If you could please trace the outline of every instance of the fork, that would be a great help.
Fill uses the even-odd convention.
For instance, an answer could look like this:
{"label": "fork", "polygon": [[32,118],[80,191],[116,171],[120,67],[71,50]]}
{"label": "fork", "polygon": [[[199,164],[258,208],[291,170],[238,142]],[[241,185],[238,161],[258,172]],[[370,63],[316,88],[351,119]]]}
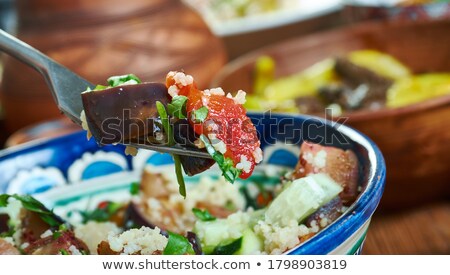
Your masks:
{"label": "fork", "polygon": [[[80,115],[83,109],[81,93],[88,88],[94,88],[94,85],[29,45],[0,29],[0,50],[12,56],[38,71],[44,78],[50,89],[56,103],[60,111],[72,120],[76,124],[81,125]],[[185,148],[178,145],[174,146],[158,145],[154,145],[146,144],[144,140],[141,140],[137,143],[133,143],[125,144],[133,147],[145,149],[166,153],[204,158],[212,158],[207,152],[189,148]]]}

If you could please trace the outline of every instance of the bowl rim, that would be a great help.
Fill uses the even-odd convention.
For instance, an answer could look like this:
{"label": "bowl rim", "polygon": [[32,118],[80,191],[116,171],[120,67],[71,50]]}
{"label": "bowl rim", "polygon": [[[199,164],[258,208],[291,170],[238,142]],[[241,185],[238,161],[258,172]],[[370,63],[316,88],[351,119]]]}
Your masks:
{"label": "bowl rim", "polygon": [[[445,23],[450,24],[450,19],[437,19],[439,20],[429,21],[400,22],[394,21],[372,21],[362,22],[357,25],[349,25],[330,30],[322,31],[308,35],[295,37],[271,44],[245,54],[226,64],[214,77],[210,83],[210,87],[219,87],[224,78],[232,72],[246,65],[255,61],[258,56],[270,54],[276,49],[285,45],[289,45],[297,41],[304,40],[313,41],[316,45],[323,42],[324,37],[331,37],[343,32],[352,33],[366,33],[378,29],[382,26],[386,28],[410,26],[424,26]],[[450,94],[434,98],[400,107],[392,108],[385,107],[378,110],[360,110],[352,112],[346,112],[339,116],[335,116],[336,119],[341,117],[346,118],[351,122],[367,121],[381,119],[401,115],[408,115],[412,113],[420,112],[426,110],[450,106]]]}
{"label": "bowl rim", "polygon": [[[298,121],[312,120],[316,122],[323,123],[326,127],[330,127],[334,130],[340,132],[350,139],[352,142],[361,145],[367,152],[367,156],[370,167],[368,171],[367,185],[365,189],[354,203],[335,221],[320,231],[308,240],[285,252],[284,254],[327,254],[331,252],[353,235],[356,231],[369,221],[380,201],[385,187],[386,165],[381,152],[375,143],[365,135],[351,127],[318,117],[309,115],[275,113],[272,116],[280,118],[292,117]],[[6,158],[14,157],[20,154],[24,151],[32,150],[38,147],[47,146],[51,146],[51,144],[60,142],[66,139],[70,139],[84,132],[84,129],[76,132],[56,137],[43,138],[9,148],[0,151],[0,161]],[[248,112],[249,117],[257,119],[262,116],[264,112]]]}

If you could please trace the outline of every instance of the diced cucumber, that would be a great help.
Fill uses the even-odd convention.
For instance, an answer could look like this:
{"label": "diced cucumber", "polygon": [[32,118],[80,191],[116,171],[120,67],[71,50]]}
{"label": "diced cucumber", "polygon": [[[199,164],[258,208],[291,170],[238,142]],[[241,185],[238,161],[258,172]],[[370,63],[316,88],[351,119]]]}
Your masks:
{"label": "diced cucumber", "polygon": [[200,240],[205,254],[209,254],[213,252],[214,248],[219,245],[224,245],[243,236],[242,247],[237,253],[241,253],[253,252],[253,254],[261,248],[260,243],[262,242],[251,229],[258,221],[264,217],[264,210],[259,210],[250,213],[248,212],[239,212],[231,215],[226,219],[217,219],[213,221],[197,221],[195,225],[194,230]]}
{"label": "diced cucumber", "polygon": [[268,207],[265,216],[266,221],[273,224],[277,223],[282,226],[287,226],[293,220],[299,223],[322,206],[338,195],[343,189],[343,188],[326,174],[315,174],[296,180],[280,193]]}
{"label": "diced cucumber", "polygon": [[243,233],[242,244],[240,250],[239,250],[234,254],[241,255],[252,255],[263,250],[263,241],[249,228],[247,228]]}

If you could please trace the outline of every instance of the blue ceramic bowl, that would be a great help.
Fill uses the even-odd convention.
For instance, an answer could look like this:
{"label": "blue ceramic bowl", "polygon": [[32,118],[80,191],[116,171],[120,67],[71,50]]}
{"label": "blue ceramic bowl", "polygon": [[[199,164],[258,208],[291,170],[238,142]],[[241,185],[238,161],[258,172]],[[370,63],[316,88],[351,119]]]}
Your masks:
{"label": "blue ceramic bowl", "polygon": [[[139,178],[140,171],[147,165],[172,167],[172,156],[148,151],[140,151],[137,157],[132,158],[124,155],[124,146],[99,146],[92,140],[86,142],[85,131],[53,139],[33,142],[6,150],[0,152],[0,193],[29,193],[41,199],[50,207],[63,208],[84,197],[116,195],[121,193],[128,194],[128,186]],[[381,198],[384,189],[386,168],[382,154],[374,143],[365,136],[349,127],[309,116],[260,113],[249,113],[258,131],[264,153],[264,161],[256,169],[253,177],[260,177],[259,173],[267,166],[291,169],[296,165],[301,143],[305,140],[352,150],[357,154],[360,162],[362,192],[355,203],[336,221],[310,239],[299,246],[287,252],[289,254],[358,254],[361,250],[371,218]],[[187,182],[195,182],[198,177],[192,177]]]}

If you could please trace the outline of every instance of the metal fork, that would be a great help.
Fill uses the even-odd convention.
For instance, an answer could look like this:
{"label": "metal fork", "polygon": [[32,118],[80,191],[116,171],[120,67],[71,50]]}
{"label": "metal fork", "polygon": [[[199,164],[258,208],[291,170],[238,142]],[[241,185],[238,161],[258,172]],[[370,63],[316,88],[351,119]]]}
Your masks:
{"label": "metal fork", "polygon": [[[83,109],[83,107],[80,93],[84,91],[89,87],[94,89],[94,85],[68,69],[29,45],[0,29],[0,50],[12,56],[38,71],[45,79],[51,91],[55,101],[60,111],[72,120],[76,124],[81,125],[80,113]],[[126,144],[131,146],[165,153],[205,158],[212,158],[207,152],[192,149],[184,148],[180,146],[150,145],[143,142]]]}

